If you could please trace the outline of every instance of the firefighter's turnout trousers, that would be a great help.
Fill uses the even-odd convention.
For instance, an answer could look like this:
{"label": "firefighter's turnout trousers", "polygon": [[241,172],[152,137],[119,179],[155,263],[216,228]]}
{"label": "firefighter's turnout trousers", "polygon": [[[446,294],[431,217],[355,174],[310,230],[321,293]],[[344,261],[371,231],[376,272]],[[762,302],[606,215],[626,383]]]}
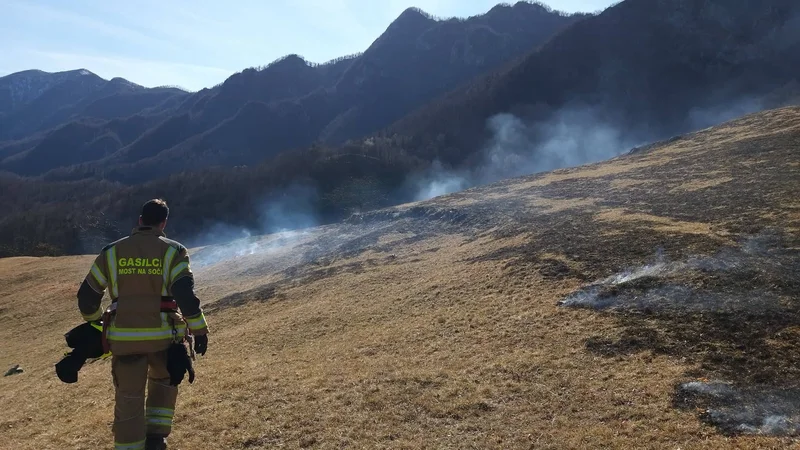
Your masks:
{"label": "firefighter's turnout trousers", "polygon": [[112,375],[116,393],[115,397],[114,430],[116,449],[137,450],[143,448],[146,435],[158,435],[167,436],[171,431],[178,391],[177,386],[170,386],[170,378],[167,368],[167,351],[153,353],[112,356]]}
{"label": "firefighter's turnout trousers", "polygon": [[[130,236],[108,245],[95,260],[78,294],[80,310],[85,320],[90,321],[103,317],[104,336],[112,354],[112,374],[116,393],[114,430],[115,450],[142,450],[148,434],[165,436],[171,432],[178,387],[170,385],[167,355],[171,344],[182,341],[188,329],[195,335],[207,334],[208,328],[199,301],[193,293],[193,276],[189,266],[188,252],[184,246],[165,237],[162,231],[146,227],[139,227]],[[113,303],[104,313],[100,306],[103,293],[107,288]]]}

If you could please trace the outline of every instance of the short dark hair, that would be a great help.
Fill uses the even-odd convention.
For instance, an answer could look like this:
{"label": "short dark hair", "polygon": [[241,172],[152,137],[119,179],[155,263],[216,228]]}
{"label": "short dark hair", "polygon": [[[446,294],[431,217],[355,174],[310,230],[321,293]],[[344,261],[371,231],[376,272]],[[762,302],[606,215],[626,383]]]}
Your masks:
{"label": "short dark hair", "polygon": [[160,224],[166,220],[169,214],[169,209],[165,200],[160,199],[153,199],[148,201],[142,206],[141,215],[142,225],[147,226],[155,226]]}

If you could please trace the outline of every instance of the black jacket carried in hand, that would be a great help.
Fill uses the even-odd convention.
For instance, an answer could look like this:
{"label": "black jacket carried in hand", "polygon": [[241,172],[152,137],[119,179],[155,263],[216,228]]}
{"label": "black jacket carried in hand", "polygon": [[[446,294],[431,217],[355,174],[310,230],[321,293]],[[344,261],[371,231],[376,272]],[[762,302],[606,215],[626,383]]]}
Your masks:
{"label": "black jacket carried in hand", "polygon": [[102,325],[98,322],[86,322],[69,331],[64,335],[67,345],[73,350],[66,355],[60,362],[55,365],[56,373],[60,380],[66,383],[75,383],[78,379],[78,373],[88,358],[98,358],[103,356],[102,333]]}

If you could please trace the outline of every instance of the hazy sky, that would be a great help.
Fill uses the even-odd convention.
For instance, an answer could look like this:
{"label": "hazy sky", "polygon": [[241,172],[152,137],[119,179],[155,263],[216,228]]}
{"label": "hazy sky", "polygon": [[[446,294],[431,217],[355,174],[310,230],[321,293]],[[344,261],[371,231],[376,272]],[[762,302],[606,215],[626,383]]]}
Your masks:
{"label": "hazy sky", "polygon": [[[221,82],[233,73],[248,67],[264,65],[286,54],[296,53],[315,63],[365,50],[405,8],[414,5],[436,16],[463,17],[484,13],[499,2],[491,0],[144,0],[127,1],[107,0],[0,0],[0,75],[35,68],[49,72],[85,68],[105,78],[120,76],[145,86],[176,85],[192,90],[210,87]],[[613,0],[552,0],[543,2],[556,9],[569,12],[602,10]]]}

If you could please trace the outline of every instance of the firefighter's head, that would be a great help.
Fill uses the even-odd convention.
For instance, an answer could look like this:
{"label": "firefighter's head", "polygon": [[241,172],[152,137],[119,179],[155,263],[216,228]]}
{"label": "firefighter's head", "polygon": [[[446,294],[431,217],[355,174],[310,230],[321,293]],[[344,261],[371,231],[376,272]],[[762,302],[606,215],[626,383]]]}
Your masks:
{"label": "firefighter's head", "polygon": [[141,226],[157,228],[163,231],[166,225],[169,211],[166,201],[159,199],[152,199],[145,203],[142,207],[139,219],[139,225]]}

